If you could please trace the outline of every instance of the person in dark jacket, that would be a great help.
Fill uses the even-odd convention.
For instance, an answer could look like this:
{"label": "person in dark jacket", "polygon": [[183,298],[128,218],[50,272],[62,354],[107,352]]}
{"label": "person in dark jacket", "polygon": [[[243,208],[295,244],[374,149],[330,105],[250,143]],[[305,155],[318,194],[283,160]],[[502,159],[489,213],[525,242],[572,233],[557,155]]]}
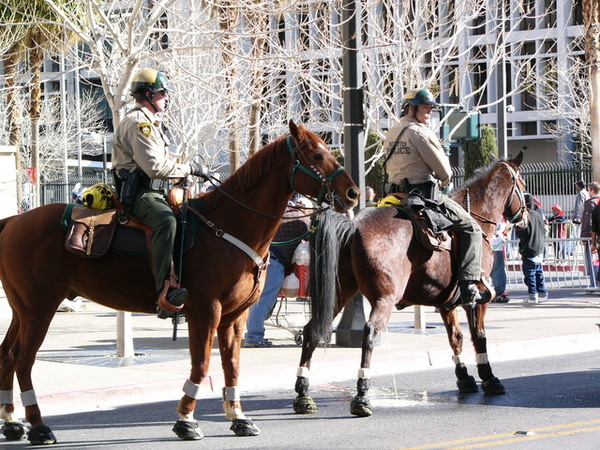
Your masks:
{"label": "person in dark jacket", "polygon": [[525,202],[529,211],[529,220],[526,228],[515,230],[516,236],[519,240],[519,252],[522,257],[522,270],[524,277],[524,282],[528,289],[528,297],[523,301],[526,303],[538,303],[548,298],[543,271],[543,259],[545,230],[544,219],[543,215],[537,210],[533,210],[533,199],[532,195],[527,193],[525,196]]}

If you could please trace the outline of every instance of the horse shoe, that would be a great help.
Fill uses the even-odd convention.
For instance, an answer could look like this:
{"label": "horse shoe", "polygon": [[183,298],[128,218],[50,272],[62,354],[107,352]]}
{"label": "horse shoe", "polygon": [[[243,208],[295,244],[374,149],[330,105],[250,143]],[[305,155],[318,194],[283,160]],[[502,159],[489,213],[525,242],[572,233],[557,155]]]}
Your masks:
{"label": "horse shoe", "polygon": [[232,424],[230,430],[234,432],[236,436],[256,436],[260,434],[260,430],[254,425],[251,419],[233,419]]}

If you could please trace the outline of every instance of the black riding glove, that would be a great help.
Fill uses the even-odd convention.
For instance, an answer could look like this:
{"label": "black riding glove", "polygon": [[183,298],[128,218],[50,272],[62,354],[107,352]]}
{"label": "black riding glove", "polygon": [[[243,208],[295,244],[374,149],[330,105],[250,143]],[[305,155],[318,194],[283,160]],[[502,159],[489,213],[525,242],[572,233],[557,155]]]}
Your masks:
{"label": "black riding glove", "polygon": [[191,163],[190,161],[190,174],[204,179],[207,181],[210,175],[210,172],[207,166],[196,161],[192,161]]}

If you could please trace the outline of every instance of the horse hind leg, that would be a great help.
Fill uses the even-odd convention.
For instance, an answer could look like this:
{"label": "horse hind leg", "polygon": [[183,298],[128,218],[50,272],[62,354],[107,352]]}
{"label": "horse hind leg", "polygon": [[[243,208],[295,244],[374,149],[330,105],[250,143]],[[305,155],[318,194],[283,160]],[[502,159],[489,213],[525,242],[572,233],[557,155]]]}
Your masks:
{"label": "horse hind leg", "polygon": [[13,347],[16,339],[18,327],[18,321],[13,317],[4,339],[0,347],[0,419],[4,421],[1,431],[7,440],[18,440],[25,439],[28,433],[28,429],[21,421],[17,420],[14,416],[15,409],[14,404],[14,395],[13,391],[15,370],[10,349]]}

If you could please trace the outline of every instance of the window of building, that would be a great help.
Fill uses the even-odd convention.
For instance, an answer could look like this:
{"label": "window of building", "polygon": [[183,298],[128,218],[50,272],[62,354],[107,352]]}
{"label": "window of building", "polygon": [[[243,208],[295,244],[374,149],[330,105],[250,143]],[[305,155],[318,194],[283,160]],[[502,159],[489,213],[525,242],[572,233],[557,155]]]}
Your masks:
{"label": "window of building", "polygon": [[527,30],[531,30],[535,29],[536,25],[535,0],[523,0],[521,7],[519,10],[521,18],[519,24],[519,29],[524,31]]}
{"label": "window of building", "polygon": [[486,15],[485,10],[482,10],[480,15],[477,16],[472,22],[472,27],[470,31],[470,34],[475,35],[482,35],[486,33]]}
{"label": "window of building", "polygon": [[520,134],[524,136],[529,136],[536,135],[538,134],[537,129],[537,122],[533,121],[529,121],[531,122],[521,122],[520,125],[521,132]]}
{"label": "window of building", "polygon": [[[572,13],[570,19],[571,25],[584,25],[583,10],[583,0],[573,0]],[[592,1],[594,0],[589,0]]]}
{"label": "window of building", "polygon": [[547,120],[549,121],[544,121],[541,123],[542,129],[542,133],[547,135],[551,135],[555,133],[557,129],[557,122],[554,120]]}
{"label": "window of building", "polygon": [[556,26],[557,17],[556,0],[544,0],[544,8],[543,23],[545,28],[552,28]]}

